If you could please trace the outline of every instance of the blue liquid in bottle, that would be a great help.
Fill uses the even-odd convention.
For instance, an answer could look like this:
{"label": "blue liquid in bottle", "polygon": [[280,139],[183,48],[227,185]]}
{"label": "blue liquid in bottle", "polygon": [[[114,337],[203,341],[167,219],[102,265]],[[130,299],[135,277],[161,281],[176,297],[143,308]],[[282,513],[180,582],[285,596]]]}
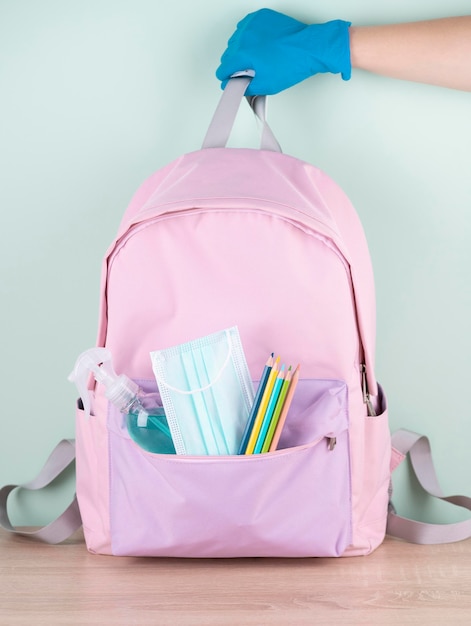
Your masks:
{"label": "blue liquid in bottle", "polygon": [[146,426],[142,427],[137,425],[138,415],[135,413],[127,413],[126,420],[128,432],[135,443],[148,452],[162,454],[176,454],[176,452],[163,408],[155,408],[148,416]]}

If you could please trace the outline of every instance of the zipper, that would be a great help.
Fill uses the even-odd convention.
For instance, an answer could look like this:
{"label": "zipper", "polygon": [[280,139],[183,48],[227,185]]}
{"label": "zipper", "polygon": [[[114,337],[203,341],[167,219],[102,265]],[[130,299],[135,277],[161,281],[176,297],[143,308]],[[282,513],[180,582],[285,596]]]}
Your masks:
{"label": "zipper", "polygon": [[375,416],[377,415],[372,402],[368,387],[366,372],[366,366],[363,362],[360,367],[362,382],[362,386],[363,400],[367,407],[367,412],[368,416]]}

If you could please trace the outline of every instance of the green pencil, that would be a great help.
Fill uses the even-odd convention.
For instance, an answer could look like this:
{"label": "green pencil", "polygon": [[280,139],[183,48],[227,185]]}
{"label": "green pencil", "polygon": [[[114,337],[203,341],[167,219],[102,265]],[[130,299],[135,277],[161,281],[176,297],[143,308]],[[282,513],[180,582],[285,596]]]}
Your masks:
{"label": "green pencil", "polygon": [[284,402],[289,388],[292,375],[291,366],[288,369],[285,379],[283,382],[275,408],[271,419],[261,452],[264,453],[269,451],[270,447],[281,412],[283,408]]}
{"label": "green pencil", "polygon": [[279,417],[277,426],[274,433],[272,442],[270,447],[270,451],[273,451],[277,449],[280,437],[286,420],[287,414],[290,408],[295,390],[298,382],[299,376],[300,365],[298,364],[292,375],[291,380],[286,398],[282,408],[281,414]]}

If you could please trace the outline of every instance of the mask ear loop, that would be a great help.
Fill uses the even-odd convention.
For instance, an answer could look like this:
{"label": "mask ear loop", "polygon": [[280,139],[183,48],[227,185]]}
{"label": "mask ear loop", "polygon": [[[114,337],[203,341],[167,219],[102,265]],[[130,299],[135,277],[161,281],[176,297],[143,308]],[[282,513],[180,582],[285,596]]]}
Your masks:
{"label": "mask ear loop", "polygon": [[226,335],[228,342],[229,348],[228,353],[223,364],[218,372],[211,382],[204,386],[200,388],[191,390],[183,390],[175,387],[171,385],[161,378],[157,376],[155,376],[158,383],[175,392],[185,395],[194,395],[192,394],[203,392],[209,389],[219,380],[229,363],[231,359],[233,350],[233,345],[231,336],[229,331],[226,330]]}

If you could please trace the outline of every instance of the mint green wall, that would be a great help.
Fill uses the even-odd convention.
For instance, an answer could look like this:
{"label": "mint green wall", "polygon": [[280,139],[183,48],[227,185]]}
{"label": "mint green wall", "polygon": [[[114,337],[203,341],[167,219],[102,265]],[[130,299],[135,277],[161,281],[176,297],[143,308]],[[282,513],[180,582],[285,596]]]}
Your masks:
{"label": "mint green wall", "polygon": [[[148,175],[182,153],[198,148],[221,92],[213,74],[226,41],[239,17],[266,4],[252,0],[173,2],[166,0],[0,0],[0,195],[2,238],[0,271],[1,395],[3,402],[0,441],[0,484],[27,481],[37,472],[58,439],[74,436],[74,388],[66,381],[77,354],[95,342],[100,262],[132,193]],[[319,76],[269,100],[269,118],[285,152],[312,162],[328,172],[348,193],[361,216],[369,240],[377,279],[378,313],[377,374],[389,396],[391,429],[403,426],[430,435],[444,491],[469,493],[471,422],[468,390],[471,378],[471,292],[469,276],[471,261],[471,115],[471,94],[396,81],[356,72],[349,84],[334,76]],[[340,17],[361,25],[470,13],[468,0],[373,1],[323,0],[274,0],[267,5],[309,22]],[[11,511],[15,523],[42,523],[59,511],[73,486],[73,473],[66,481],[47,492],[45,500],[21,494],[12,500]],[[406,487],[406,471],[402,471],[395,482],[405,495],[398,500],[405,512],[445,520],[457,518],[454,513],[433,506]],[[247,132],[238,126],[234,140],[244,144]]]}

